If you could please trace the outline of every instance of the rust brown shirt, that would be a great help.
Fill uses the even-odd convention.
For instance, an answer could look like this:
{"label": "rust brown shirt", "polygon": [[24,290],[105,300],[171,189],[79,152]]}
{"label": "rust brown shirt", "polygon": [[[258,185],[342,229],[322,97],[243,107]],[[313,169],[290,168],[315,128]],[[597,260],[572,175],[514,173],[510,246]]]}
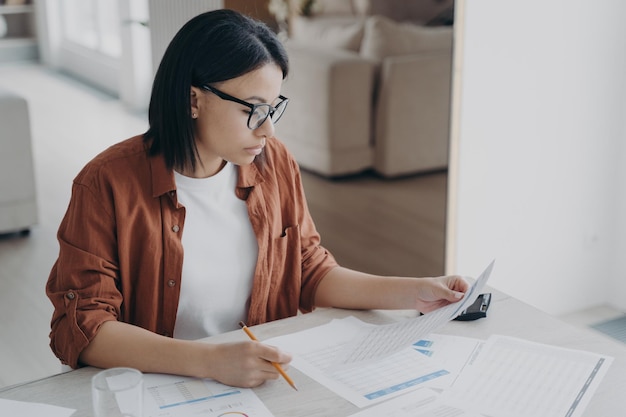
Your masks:
{"label": "rust brown shirt", "polygon": [[[170,337],[173,333],[180,291],[183,257],[181,237],[184,232],[185,208],[177,202],[176,187],[173,172],[167,169],[162,156],[149,156],[142,136],[136,136],[111,147],[89,162],[74,180],[70,204],[58,230],[59,256],[49,276],[46,291],[54,306],[51,328],[51,348],[63,363],[77,368],[79,355],[106,320],[121,320]],[[236,195],[246,202],[251,223],[257,239],[259,251],[249,304],[248,321],[251,325],[295,315],[299,311],[312,311],[316,287],[328,271],[337,265],[331,254],[320,245],[320,238],[308,211],[297,164],[282,144],[274,139],[269,139],[265,148],[266,162],[262,171],[254,164],[240,167]]]}

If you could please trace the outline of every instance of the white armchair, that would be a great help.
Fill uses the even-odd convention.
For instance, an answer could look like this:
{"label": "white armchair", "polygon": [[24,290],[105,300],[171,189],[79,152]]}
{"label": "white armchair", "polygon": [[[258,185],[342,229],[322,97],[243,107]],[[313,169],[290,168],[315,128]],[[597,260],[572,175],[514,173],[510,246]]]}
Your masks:
{"label": "white armchair", "polygon": [[419,4],[419,13],[424,13],[424,4],[430,2],[440,9],[449,1],[404,0],[328,1],[332,6],[332,14],[319,11],[314,17],[293,16],[291,24],[291,34],[286,46],[291,62],[290,74],[284,84],[284,94],[291,99],[290,108],[276,128],[278,137],[289,147],[302,167],[326,176],[335,177],[372,169],[384,176],[391,177],[447,168],[452,47],[452,28],[448,26],[425,26],[416,18],[410,22],[399,22],[376,13],[383,12],[394,17],[399,13],[410,19],[411,4]]}

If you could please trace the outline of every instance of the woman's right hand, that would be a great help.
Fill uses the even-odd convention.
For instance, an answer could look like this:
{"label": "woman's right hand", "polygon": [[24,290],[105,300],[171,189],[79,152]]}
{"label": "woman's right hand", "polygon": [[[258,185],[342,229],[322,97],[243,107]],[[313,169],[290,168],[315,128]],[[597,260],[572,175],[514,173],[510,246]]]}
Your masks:
{"label": "woman's right hand", "polygon": [[209,348],[204,350],[204,357],[200,359],[205,368],[205,375],[227,385],[250,388],[258,386],[269,380],[279,378],[280,374],[271,362],[277,363],[286,370],[287,366],[292,359],[291,355],[275,347],[255,341],[245,341],[232,343],[216,344],[204,344]]}
{"label": "woman's right hand", "polygon": [[213,379],[228,385],[242,387],[255,387],[271,379],[277,379],[280,375],[271,362],[280,364],[284,370],[293,357],[277,348],[257,341],[245,341],[232,343],[212,344],[204,342],[176,339],[165,337],[136,326],[117,321],[109,321],[102,324],[97,334],[83,351],[80,358],[81,363],[102,368],[125,366],[135,368],[143,372],[163,373]]}

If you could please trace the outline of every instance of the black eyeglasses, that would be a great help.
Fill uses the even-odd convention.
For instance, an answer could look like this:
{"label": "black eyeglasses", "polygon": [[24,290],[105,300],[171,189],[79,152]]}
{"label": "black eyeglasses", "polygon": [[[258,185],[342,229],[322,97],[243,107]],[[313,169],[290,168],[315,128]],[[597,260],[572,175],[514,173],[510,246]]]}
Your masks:
{"label": "black eyeglasses", "polygon": [[252,130],[259,128],[266,120],[269,116],[273,124],[276,124],[284,112],[289,101],[289,99],[281,95],[278,98],[282,100],[274,107],[268,103],[252,104],[222,92],[215,88],[207,85],[203,85],[202,88],[213,93],[222,99],[235,102],[246,106],[250,108],[247,124],[248,128]]}

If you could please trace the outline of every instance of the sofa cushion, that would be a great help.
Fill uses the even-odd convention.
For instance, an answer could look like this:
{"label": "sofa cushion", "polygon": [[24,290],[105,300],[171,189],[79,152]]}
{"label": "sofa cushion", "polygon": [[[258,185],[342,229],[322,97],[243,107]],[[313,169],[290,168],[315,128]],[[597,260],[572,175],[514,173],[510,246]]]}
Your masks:
{"label": "sofa cushion", "polygon": [[356,14],[362,16],[368,16],[379,15],[387,17],[397,21],[409,21],[420,24],[425,24],[432,20],[445,10],[452,8],[454,4],[454,0],[353,0],[353,7]]}
{"label": "sofa cushion", "polygon": [[313,7],[313,11],[316,15],[321,14],[346,15],[354,15],[353,0],[315,0]]}
{"label": "sofa cushion", "polygon": [[292,20],[290,37],[299,42],[321,47],[349,50],[358,52],[360,49],[364,31],[364,20],[361,18],[345,16],[320,16],[312,18],[297,16]]}
{"label": "sofa cushion", "polygon": [[382,16],[371,16],[366,21],[360,52],[363,57],[379,60],[392,56],[407,55],[428,52],[452,50],[452,27],[430,27],[420,26],[408,23],[399,23]]}

